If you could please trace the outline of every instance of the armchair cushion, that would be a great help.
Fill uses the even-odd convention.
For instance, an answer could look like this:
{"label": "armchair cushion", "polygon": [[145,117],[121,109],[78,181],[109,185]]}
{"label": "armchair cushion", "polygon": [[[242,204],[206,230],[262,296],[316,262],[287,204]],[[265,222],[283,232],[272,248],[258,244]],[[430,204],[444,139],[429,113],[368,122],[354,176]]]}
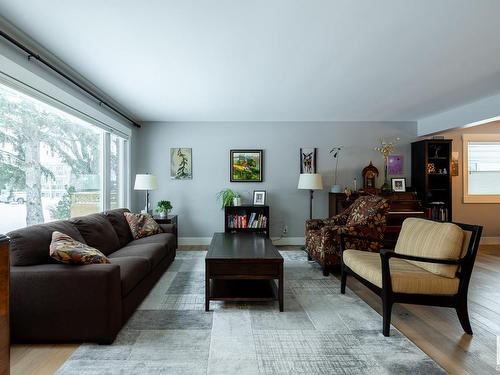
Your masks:
{"label": "armchair cushion", "polygon": [[[401,231],[394,251],[401,254],[432,258],[441,259],[459,259],[461,255],[464,238],[464,231],[456,225],[451,223],[440,223],[428,220],[413,218],[408,218],[403,223]],[[408,261],[421,268],[437,275],[452,279],[456,277],[457,265],[448,265],[418,262],[419,261]]]}
{"label": "armchair cushion", "polygon": [[[439,276],[405,260],[392,258],[390,261],[390,268],[392,291],[399,293],[419,294],[434,295],[455,295],[458,291],[459,279]],[[357,250],[345,250],[343,253],[343,260],[344,264],[361,277],[380,288],[382,288],[382,271],[380,255],[375,253]]]}

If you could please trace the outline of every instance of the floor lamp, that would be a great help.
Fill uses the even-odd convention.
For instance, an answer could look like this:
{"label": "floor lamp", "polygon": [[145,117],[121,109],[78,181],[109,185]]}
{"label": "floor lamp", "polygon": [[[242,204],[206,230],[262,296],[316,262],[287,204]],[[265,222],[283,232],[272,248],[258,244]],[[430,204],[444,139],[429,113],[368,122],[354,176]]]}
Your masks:
{"label": "floor lamp", "polygon": [[323,185],[322,178],[321,174],[300,174],[298,185],[298,189],[310,190],[310,200],[309,219],[312,220],[312,206],[314,190],[323,190]]}
{"label": "floor lamp", "polygon": [[149,213],[149,191],[158,189],[157,177],[155,175],[147,174],[137,174],[135,179],[134,190],[146,190],[146,202],[145,209],[140,212],[144,213]]}

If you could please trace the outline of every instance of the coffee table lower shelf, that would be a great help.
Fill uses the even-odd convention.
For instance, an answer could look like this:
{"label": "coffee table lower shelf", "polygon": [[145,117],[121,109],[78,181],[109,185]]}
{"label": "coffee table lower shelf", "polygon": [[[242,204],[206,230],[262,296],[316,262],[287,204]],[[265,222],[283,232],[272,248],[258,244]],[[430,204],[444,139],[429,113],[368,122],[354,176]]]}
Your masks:
{"label": "coffee table lower shelf", "polygon": [[216,300],[221,301],[279,301],[278,290],[275,280],[252,280],[230,279],[210,279],[209,286],[208,301]]}

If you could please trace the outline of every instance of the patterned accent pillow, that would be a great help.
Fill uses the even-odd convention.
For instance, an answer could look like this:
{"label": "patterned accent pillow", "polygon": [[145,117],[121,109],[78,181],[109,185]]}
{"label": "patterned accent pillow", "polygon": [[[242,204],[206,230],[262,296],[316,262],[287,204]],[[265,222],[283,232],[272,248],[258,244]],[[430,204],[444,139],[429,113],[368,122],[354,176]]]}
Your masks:
{"label": "patterned accent pillow", "polygon": [[50,246],[50,256],[60,262],[68,264],[76,264],[81,265],[110,263],[108,258],[98,250],[85,244],[75,240],[71,237],[63,233],[56,231],[52,232],[52,240]]}
{"label": "patterned accent pillow", "polygon": [[157,222],[153,219],[151,215],[147,214],[136,214],[127,212],[123,212],[128,223],[134,239],[137,239],[161,233],[162,231],[160,227]]}

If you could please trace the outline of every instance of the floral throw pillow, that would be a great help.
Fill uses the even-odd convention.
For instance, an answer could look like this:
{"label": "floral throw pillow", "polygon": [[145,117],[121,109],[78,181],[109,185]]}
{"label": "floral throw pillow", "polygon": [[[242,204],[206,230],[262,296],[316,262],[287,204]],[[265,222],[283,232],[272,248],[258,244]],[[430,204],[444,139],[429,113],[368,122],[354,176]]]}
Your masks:
{"label": "floral throw pillow", "polygon": [[137,214],[126,212],[124,214],[126,219],[128,223],[134,239],[137,239],[157,234],[162,232],[160,227],[156,221],[148,214]]}
{"label": "floral throw pillow", "polygon": [[79,265],[96,264],[110,263],[109,259],[102,253],[98,250],[85,244],[75,240],[71,237],[63,233],[56,231],[52,232],[52,238],[50,246],[50,256],[60,262],[68,264],[75,264]]}

